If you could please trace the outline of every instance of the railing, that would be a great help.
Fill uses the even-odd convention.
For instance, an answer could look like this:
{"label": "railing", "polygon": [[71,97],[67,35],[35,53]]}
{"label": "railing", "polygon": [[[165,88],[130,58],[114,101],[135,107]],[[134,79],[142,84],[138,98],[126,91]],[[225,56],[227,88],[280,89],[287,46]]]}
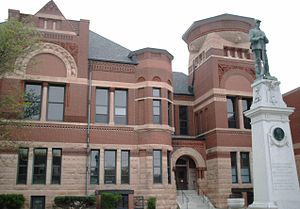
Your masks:
{"label": "railing", "polygon": [[[185,194],[183,190],[177,190],[177,196],[181,196],[181,199],[182,205],[180,204],[181,209],[186,209],[188,209],[189,205],[189,199],[186,194]],[[185,204],[185,208],[184,208],[184,204]]]}
{"label": "railing", "polygon": [[202,190],[201,189],[202,194],[200,194],[199,186],[200,185],[196,184],[196,187],[198,195],[200,198],[203,204],[205,205],[206,209],[215,209],[214,205],[213,205],[207,196],[206,196],[204,191]]}
{"label": "railing", "polygon": [[186,209],[188,209],[189,199],[186,194],[185,194],[183,190],[182,191],[182,199],[183,205],[185,203],[184,198],[186,201]]}
{"label": "railing", "polygon": [[215,208],[208,198],[208,197],[203,194],[204,195],[200,195],[198,196],[202,199],[201,200],[205,206],[206,208],[207,209],[215,209]]}

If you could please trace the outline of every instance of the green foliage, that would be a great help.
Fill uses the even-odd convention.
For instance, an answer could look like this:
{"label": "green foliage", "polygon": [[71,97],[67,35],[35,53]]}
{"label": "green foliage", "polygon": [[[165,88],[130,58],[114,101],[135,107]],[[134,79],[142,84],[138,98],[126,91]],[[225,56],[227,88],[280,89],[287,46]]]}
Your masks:
{"label": "green foliage", "polygon": [[21,194],[1,194],[0,197],[0,208],[7,209],[21,209],[23,207],[25,200],[24,196]]}
{"label": "green foliage", "polygon": [[31,91],[24,93],[24,99],[25,101],[23,105],[24,109],[23,114],[23,118],[28,119],[32,119],[33,116],[39,113],[40,113],[40,102],[41,100],[40,95],[36,95],[36,93],[32,91]]}
{"label": "green foliage", "polygon": [[156,198],[154,197],[150,197],[148,200],[147,205],[147,209],[156,209]]}
{"label": "green foliage", "polygon": [[[0,79],[11,73],[14,73],[24,67],[20,64],[16,64],[17,59],[25,56],[30,51],[36,49],[39,45],[40,34],[25,20],[23,22],[12,20],[0,23]],[[20,132],[21,123],[14,120],[22,118],[24,105],[29,105],[23,102],[23,92],[20,92],[19,87],[21,87],[13,83],[8,85],[7,89],[0,97],[0,149],[16,149],[21,146],[17,141],[22,138],[23,132]],[[19,131],[15,131],[17,127]]]}
{"label": "green foliage", "polygon": [[55,197],[54,201],[55,205],[54,207],[58,208],[69,209],[83,209],[95,206],[96,202],[96,200],[95,196],[57,196],[59,197]]}
{"label": "green foliage", "polygon": [[[0,149],[17,149],[21,143],[17,140],[24,138],[25,132],[24,130],[21,131],[22,126],[21,128],[22,123],[14,119],[18,119],[22,117],[22,113],[23,105],[22,98],[21,94],[17,93],[16,94],[18,95],[1,95],[0,98]],[[18,131],[15,130],[18,128]],[[1,161],[1,156],[0,159]]]}
{"label": "green foliage", "polygon": [[32,27],[27,24],[18,21],[10,20],[0,24],[0,77],[6,73],[11,73],[20,67],[15,65],[16,60],[35,48],[39,41],[39,33]]}
{"label": "green foliage", "polygon": [[114,209],[116,208],[119,201],[121,200],[122,196],[120,194],[116,194],[107,192],[108,193],[102,193],[101,196],[101,205],[102,207],[100,208],[107,209]]}

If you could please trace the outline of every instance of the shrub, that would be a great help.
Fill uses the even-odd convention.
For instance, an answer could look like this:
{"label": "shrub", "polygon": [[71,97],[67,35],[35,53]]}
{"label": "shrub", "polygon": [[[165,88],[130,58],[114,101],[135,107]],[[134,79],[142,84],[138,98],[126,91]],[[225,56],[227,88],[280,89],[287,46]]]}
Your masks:
{"label": "shrub", "polygon": [[114,209],[116,208],[119,201],[121,200],[122,196],[120,194],[116,194],[107,192],[101,194],[101,205],[103,209]]}
{"label": "shrub", "polygon": [[150,197],[148,200],[147,205],[147,209],[156,209],[156,198],[154,197]]}
{"label": "shrub", "polygon": [[25,200],[24,196],[21,194],[1,194],[0,197],[0,208],[7,209],[19,209],[23,207]]}
{"label": "shrub", "polygon": [[57,196],[59,197],[55,197],[54,201],[55,205],[55,207],[57,207],[65,209],[79,209],[88,208],[96,205],[96,200],[95,196]]}

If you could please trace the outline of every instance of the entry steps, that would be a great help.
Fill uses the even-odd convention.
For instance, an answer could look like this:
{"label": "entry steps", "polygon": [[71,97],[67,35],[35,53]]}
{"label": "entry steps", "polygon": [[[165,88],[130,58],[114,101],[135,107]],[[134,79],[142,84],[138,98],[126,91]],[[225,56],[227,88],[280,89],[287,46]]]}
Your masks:
{"label": "entry steps", "polygon": [[177,190],[177,204],[179,205],[180,209],[215,209],[215,208],[210,202],[207,198],[206,196],[200,195],[197,194],[196,190]]}

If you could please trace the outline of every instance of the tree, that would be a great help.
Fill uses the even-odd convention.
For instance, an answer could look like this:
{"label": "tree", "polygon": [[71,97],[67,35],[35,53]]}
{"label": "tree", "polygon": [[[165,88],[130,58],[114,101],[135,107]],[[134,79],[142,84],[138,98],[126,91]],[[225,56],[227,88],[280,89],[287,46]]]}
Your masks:
{"label": "tree", "polygon": [[0,24],[0,77],[8,73],[13,73],[22,66],[15,65],[16,60],[22,57],[35,48],[36,48],[40,37],[38,32],[33,27],[28,24],[13,20],[11,20]]}
{"label": "tree", "polygon": [[[10,75],[16,73],[16,71],[21,69],[22,66],[16,64],[17,59],[21,59],[28,53],[38,47],[40,37],[38,32],[27,22],[21,22],[14,20],[10,20],[0,24],[0,82],[4,80],[6,75]],[[11,91],[2,92],[0,87],[0,149],[10,149],[19,147],[19,145],[16,141],[17,138],[15,129],[21,127],[22,123],[16,120],[23,117],[23,108],[27,110],[26,114],[28,114],[29,109],[33,113],[35,111],[27,108],[36,105],[28,103],[28,100],[32,102],[34,98],[29,99],[27,98],[33,96],[28,94],[24,101],[24,94],[16,87],[12,87]]]}

